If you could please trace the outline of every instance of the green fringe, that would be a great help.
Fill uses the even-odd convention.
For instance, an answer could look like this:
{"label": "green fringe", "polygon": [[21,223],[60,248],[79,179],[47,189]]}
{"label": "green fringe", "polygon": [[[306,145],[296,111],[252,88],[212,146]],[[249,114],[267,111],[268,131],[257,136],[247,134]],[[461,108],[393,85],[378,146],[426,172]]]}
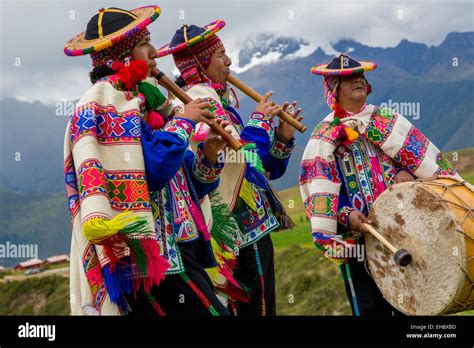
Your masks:
{"label": "green fringe", "polygon": [[211,232],[212,237],[220,244],[224,245],[234,252],[238,249],[237,243],[238,239],[239,227],[223,199],[219,191],[215,190],[208,195],[210,199],[213,221]]}
{"label": "green fringe", "polygon": [[147,82],[142,81],[138,83],[138,90],[145,96],[146,108],[148,111],[156,109],[164,103],[167,99],[161,92],[157,87]]}
{"label": "green fringe", "polygon": [[147,256],[142,246],[141,245],[141,240],[139,239],[134,238],[131,238],[127,239],[127,244],[130,248],[130,253],[134,255],[136,264],[137,266],[138,273],[145,276],[148,274],[147,265]]}
{"label": "green fringe", "polygon": [[331,128],[333,126],[336,126],[340,124],[340,119],[337,117],[333,118],[335,119],[330,123]]}
{"label": "green fringe", "polygon": [[134,235],[139,234],[144,235],[148,233],[147,226],[147,219],[141,219],[120,230],[119,233],[120,233],[126,236],[126,243],[130,249],[130,253],[134,255],[136,262],[137,267],[139,274],[146,275],[147,273],[147,256],[141,244],[141,239],[135,238],[134,239]]}
{"label": "green fringe", "polygon": [[247,163],[250,163],[258,172],[262,174],[265,172],[264,170],[262,161],[257,151],[257,147],[255,143],[248,143],[244,145],[243,145],[240,150],[238,150],[242,152]]}

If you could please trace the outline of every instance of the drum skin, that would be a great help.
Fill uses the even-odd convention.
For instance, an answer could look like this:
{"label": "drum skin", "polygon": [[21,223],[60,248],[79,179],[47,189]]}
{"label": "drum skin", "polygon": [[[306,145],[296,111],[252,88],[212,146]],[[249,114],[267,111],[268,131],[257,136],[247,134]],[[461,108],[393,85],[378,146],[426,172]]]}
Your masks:
{"label": "drum skin", "polygon": [[412,254],[413,260],[407,267],[400,267],[394,262],[393,255],[385,246],[371,235],[366,235],[367,260],[371,274],[386,300],[401,312],[410,315],[441,315],[474,308],[474,222],[472,209],[474,208],[474,187],[466,182],[453,177],[438,176],[436,177],[393,185],[379,196],[372,207],[369,217],[373,227],[398,249],[404,248]]}

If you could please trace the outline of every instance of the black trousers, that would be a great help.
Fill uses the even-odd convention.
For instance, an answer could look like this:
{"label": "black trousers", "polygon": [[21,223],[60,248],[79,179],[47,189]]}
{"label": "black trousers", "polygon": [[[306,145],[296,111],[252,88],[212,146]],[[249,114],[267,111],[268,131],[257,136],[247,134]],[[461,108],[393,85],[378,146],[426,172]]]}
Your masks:
{"label": "black trousers", "polygon": [[[150,293],[167,316],[193,317],[200,316],[211,316],[216,314],[224,316],[230,315],[229,311],[219,300],[216,295],[211,281],[205,270],[198,264],[196,255],[198,246],[195,242],[178,243],[178,245],[185,269],[185,275],[191,282],[187,282],[181,275],[167,275],[165,279],[161,281],[160,285],[152,288]],[[151,317],[158,316],[158,313],[143,292],[138,292],[136,300],[132,294],[127,296],[127,299],[131,308],[128,316],[138,318]]]}
{"label": "black trousers", "polygon": [[404,314],[400,312],[387,302],[378,288],[375,282],[366,269],[363,261],[353,257],[349,257],[346,265],[341,265],[341,270],[344,281],[346,293],[350,303],[353,315],[362,316],[403,316]]}
{"label": "black trousers", "polygon": [[[273,244],[269,233],[255,243],[241,249],[237,258],[237,268],[234,272],[234,277],[250,289],[250,294],[251,298],[249,303],[236,303],[237,316],[252,317],[256,317],[264,315],[271,316],[276,315],[275,279],[274,266],[274,255]],[[263,273],[263,285],[260,273]],[[254,244],[256,244],[258,252],[255,249]],[[259,263],[257,263],[257,252]]]}

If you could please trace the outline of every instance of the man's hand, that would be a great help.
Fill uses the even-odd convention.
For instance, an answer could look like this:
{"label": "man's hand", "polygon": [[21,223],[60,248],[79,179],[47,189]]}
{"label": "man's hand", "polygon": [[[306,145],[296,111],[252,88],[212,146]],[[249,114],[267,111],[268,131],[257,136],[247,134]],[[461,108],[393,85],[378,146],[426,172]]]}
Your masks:
{"label": "man's hand", "polygon": [[214,119],[215,117],[207,108],[211,107],[210,103],[206,102],[199,98],[197,98],[183,107],[179,107],[175,115],[177,117],[183,118],[191,120],[196,124],[203,122],[207,119]]}
{"label": "man's hand", "polygon": [[266,115],[270,117],[273,117],[282,111],[284,109],[280,106],[276,104],[272,106],[273,102],[269,101],[270,96],[274,93],[272,92],[267,92],[258,104],[255,111],[256,112]]}
{"label": "man's hand", "polygon": [[[203,144],[203,152],[207,160],[211,165],[215,165],[220,151],[224,149],[227,145],[223,138],[215,133],[211,128]],[[220,119],[216,119],[216,121],[221,127],[225,128],[231,123]],[[230,134],[232,131],[229,129],[225,130]]]}
{"label": "man's hand", "polygon": [[406,171],[403,170],[396,174],[393,180],[393,183],[396,184],[406,182],[414,181],[415,179],[411,174]]}
{"label": "man's hand", "polygon": [[349,227],[352,231],[357,232],[365,233],[369,233],[368,229],[362,224],[365,223],[369,224],[371,223],[361,212],[357,210],[353,210],[349,215]]}
{"label": "man's hand", "polygon": [[[287,143],[293,138],[296,129],[284,120],[280,118],[279,121],[278,127],[276,131],[278,137],[282,142]],[[282,110],[286,112],[293,118],[300,122],[303,120],[304,116],[298,116],[302,112],[301,108],[296,109],[297,103],[298,102],[294,101],[290,104],[289,102],[285,102],[282,107]]]}

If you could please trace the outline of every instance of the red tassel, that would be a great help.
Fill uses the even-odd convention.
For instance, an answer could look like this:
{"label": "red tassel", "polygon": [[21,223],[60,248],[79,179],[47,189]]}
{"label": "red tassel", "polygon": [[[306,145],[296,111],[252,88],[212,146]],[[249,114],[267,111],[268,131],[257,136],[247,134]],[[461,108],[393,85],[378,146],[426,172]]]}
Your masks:
{"label": "red tassel", "polygon": [[160,129],[165,125],[165,121],[164,116],[154,110],[151,110],[148,114],[147,118],[147,122],[150,127],[154,130]]}
{"label": "red tassel", "polygon": [[143,288],[148,294],[154,285],[158,286],[161,280],[165,278],[166,274],[166,270],[170,267],[169,261],[164,258],[160,255],[159,245],[155,239],[146,239],[141,242],[141,245],[144,251],[147,258],[147,274],[143,281]]}
{"label": "red tassel", "polygon": [[344,109],[340,108],[337,102],[335,104],[334,113],[334,117],[338,117],[340,119],[344,118],[345,114],[346,116],[346,111]]}
{"label": "red tassel", "polygon": [[124,67],[124,64],[120,62],[114,61],[113,61],[110,66],[111,69],[115,71],[119,71],[120,69]]}
{"label": "red tassel", "polygon": [[115,255],[122,251],[124,240],[119,234],[116,234],[106,239],[102,242],[103,250],[105,257],[109,259],[110,261],[110,272],[113,273],[117,264],[119,261],[118,257]]}
{"label": "red tassel", "polygon": [[142,60],[131,60],[127,65],[123,65],[118,72],[119,77],[123,82],[125,86],[126,90],[132,90],[135,85],[146,78],[148,74],[148,67],[146,62]]}

